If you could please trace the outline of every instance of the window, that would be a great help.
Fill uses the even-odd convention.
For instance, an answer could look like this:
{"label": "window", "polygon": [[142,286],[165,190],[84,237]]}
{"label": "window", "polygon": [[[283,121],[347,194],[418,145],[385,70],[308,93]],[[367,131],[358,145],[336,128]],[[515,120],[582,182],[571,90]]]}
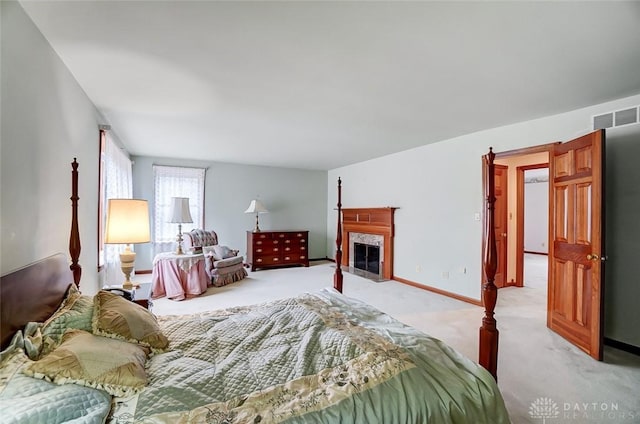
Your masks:
{"label": "window", "polygon": [[205,169],[197,168],[166,166],[154,165],[155,204],[154,211],[154,253],[171,250],[178,231],[178,226],[174,223],[169,223],[171,212],[171,197],[189,197],[189,205],[193,223],[182,224],[182,233],[187,232],[195,228],[204,228],[204,191]]}
{"label": "window", "polygon": [[99,173],[100,185],[98,239],[99,252],[98,265],[105,270],[105,281],[109,284],[115,284],[122,280],[120,266],[119,253],[124,249],[125,245],[104,245],[104,234],[106,223],[106,207],[108,199],[117,198],[132,198],[132,164],[126,152],[115,143],[104,130],[100,130],[100,166]]}

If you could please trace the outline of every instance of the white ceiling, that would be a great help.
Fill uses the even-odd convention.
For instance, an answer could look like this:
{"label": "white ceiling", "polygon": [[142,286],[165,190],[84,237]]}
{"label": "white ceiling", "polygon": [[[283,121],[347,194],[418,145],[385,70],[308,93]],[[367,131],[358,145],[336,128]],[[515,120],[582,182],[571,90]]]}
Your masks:
{"label": "white ceiling", "polygon": [[476,131],[558,113],[640,93],[640,2],[486,2],[379,2],[164,1],[20,1],[131,154],[314,169],[330,169]]}

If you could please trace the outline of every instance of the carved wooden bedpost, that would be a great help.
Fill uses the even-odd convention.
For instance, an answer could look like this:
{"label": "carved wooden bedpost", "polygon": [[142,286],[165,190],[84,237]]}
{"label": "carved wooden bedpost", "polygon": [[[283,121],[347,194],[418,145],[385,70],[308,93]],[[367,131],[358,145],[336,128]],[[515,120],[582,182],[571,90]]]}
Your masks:
{"label": "carved wooden bedpost", "polygon": [[341,248],[342,244],[342,237],[341,206],[342,208],[341,199],[341,180],[339,176],[338,181],[338,192],[337,211],[338,209],[337,227],[336,246],[335,261],[334,288],[338,291],[342,293],[343,281],[343,277],[341,268],[342,258],[342,252]]}
{"label": "carved wooden bedpost", "polygon": [[79,201],[78,192],[78,164],[75,157],[71,165],[72,165],[72,194],[71,198],[72,204],[72,218],[71,231],[69,243],[69,250],[71,257],[71,263],[70,268],[73,274],[75,284],[79,288],[82,270],[78,262],[79,257],[80,255],[81,247],[78,224],[78,199]]}
{"label": "carved wooden bedpost", "polygon": [[494,283],[497,266],[497,251],[495,235],[495,219],[494,215],[495,203],[495,182],[494,163],[495,155],[491,147],[489,153],[485,156],[486,172],[486,190],[487,196],[486,203],[487,207],[486,220],[486,242],[484,260],[485,281],[482,288],[482,298],[485,309],[485,315],[482,320],[482,325],[480,329],[479,345],[479,363],[491,373],[497,381],[498,342],[499,334],[494,316],[494,311],[497,300],[497,288]]}

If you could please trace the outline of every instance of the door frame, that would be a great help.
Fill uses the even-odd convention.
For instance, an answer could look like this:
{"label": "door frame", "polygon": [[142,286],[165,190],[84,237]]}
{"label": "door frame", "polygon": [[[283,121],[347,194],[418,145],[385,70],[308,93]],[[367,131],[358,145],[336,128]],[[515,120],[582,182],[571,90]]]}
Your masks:
{"label": "door frame", "polygon": [[[540,169],[549,168],[549,162],[543,163],[519,166],[516,169],[517,196],[516,203],[516,281],[514,286],[519,287],[524,287],[524,223],[525,189],[524,177],[525,171],[533,169]],[[549,243],[547,230],[547,250]],[[547,214],[550,212],[547,209]]]}
{"label": "door frame", "polygon": [[[546,152],[549,154],[553,153],[554,146],[563,143],[559,141],[512,150],[500,152],[496,152],[496,159],[515,156],[519,156]],[[486,167],[483,164],[482,168],[482,198],[486,200],[487,194],[487,177]],[[487,235],[487,229],[483,225],[481,256],[481,264],[483,263],[485,255],[485,242]],[[482,222],[486,222],[486,208],[483,208],[482,213]],[[480,285],[481,289],[485,277],[484,273],[481,273]],[[524,251],[524,247],[522,253],[522,261],[523,263]],[[518,283],[522,284],[522,279],[520,282],[516,281],[516,287]],[[484,164],[484,160],[481,156],[481,163]],[[507,263],[508,261],[508,250],[507,252]],[[551,196],[551,190],[548,195]]]}
{"label": "door frame", "polygon": [[[502,168],[503,174],[503,179],[504,183],[502,187],[500,207],[503,209],[504,216],[500,217],[499,210],[498,193],[495,189],[496,199],[494,206],[495,225],[498,226],[498,220],[501,219],[502,231],[499,235],[496,230],[497,258],[498,264],[494,281],[497,288],[507,287],[513,285],[507,280],[508,262],[508,231],[509,221],[508,217],[509,205],[509,166],[500,164],[494,164],[494,173],[496,176],[494,180],[498,180],[497,170]],[[498,275],[501,275],[501,282],[498,281]],[[497,240],[502,240],[499,244]]]}

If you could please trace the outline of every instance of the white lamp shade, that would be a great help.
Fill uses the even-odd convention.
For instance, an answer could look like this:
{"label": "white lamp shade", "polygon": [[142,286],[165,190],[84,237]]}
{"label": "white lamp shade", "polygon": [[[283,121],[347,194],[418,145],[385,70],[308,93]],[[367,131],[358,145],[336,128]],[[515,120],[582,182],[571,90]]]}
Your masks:
{"label": "white lamp shade", "polygon": [[256,199],[257,200],[252,200],[249,206],[245,212],[243,213],[268,213],[268,211],[261,201]]}
{"label": "white lamp shade", "polygon": [[190,213],[189,202],[189,198],[181,197],[172,197],[171,212],[171,219],[168,221],[171,223],[192,223],[193,221],[192,217]]}
{"label": "white lamp shade", "polygon": [[105,244],[119,244],[146,243],[150,241],[150,231],[148,207],[148,203],[146,200],[130,199],[109,199],[108,204],[106,230],[105,239]]}

